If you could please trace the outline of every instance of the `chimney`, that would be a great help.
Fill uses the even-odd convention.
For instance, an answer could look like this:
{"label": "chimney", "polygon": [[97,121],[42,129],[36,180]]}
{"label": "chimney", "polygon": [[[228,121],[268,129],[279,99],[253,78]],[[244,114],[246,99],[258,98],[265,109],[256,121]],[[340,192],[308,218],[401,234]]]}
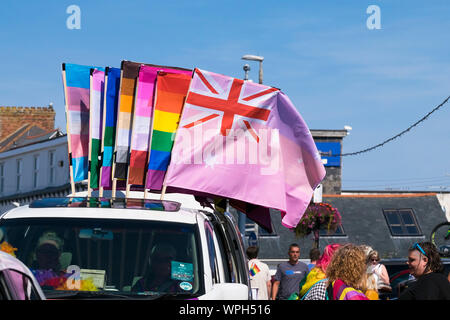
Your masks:
{"label": "chimney", "polygon": [[40,126],[41,128],[49,131],[54,129],[55,113],[52,102],[48,107],[18,107],[0,106],[0,141],[24,125],[29,123]]}

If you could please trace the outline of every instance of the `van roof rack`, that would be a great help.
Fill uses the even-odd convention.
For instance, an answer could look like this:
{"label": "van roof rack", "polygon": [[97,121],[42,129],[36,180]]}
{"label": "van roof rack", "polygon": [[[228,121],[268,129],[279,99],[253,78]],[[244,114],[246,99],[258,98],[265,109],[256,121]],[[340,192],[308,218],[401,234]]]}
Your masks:
{"label": "van roof rack", "polygon": [[179,202],[166,200],[143,199],[131,198],[111,198],[89,197],[61,197],[57,198],[47,198],[36,200],[30,203],[29,208],[53,208],[57,207],[64,208],[78,208],[82,207],[95,208],[105,208],[128,209],[134,209],[147,210],[160,211],[175,212],[179,211],[181,205]]}

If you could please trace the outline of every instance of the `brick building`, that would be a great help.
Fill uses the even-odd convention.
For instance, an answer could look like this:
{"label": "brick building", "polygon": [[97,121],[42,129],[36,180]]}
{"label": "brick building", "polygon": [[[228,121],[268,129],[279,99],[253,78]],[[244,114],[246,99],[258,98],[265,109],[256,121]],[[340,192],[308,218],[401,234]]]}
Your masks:
{"label": "brick building", "polygon": [[0,106],[0,142],[26,125],[31,124],[42,129],[44,131],[49,131],[54,130],[55,113],[51,104],[47,107],[16,107]]}

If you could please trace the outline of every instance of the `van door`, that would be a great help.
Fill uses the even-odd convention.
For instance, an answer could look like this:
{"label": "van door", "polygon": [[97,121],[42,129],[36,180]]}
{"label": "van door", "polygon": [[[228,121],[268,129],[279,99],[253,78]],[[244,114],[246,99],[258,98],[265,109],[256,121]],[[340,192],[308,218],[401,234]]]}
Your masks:
{"label": "van door", "polygon": [[224,263],[224,268],[226,271],[227,282],[240,283],[249,286],[249,275],[247,261],[245,257],[244,248],[238,228],[232,216],[228,213],[223,214],[216,212],[215,213],[212,220],[215,232],[220,241],[221,251],[225,253],[226,257],[226,263]]}

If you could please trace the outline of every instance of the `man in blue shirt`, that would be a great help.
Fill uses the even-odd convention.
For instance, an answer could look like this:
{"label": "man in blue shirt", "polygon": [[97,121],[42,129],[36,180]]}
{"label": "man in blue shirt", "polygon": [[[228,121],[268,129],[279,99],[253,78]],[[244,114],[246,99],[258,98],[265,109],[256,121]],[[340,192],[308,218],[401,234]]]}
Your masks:
{"label": "man in blue shirt", "polygon": [[300,249],[298,244],[294,243],[289,246],[288,256],[289,254],[289,261],[281,263],[278,265],[276,273],[274,277],[274,281],[272,291],[272,300],[278,299],[283,300],[288,299],[292,293],[299,293],[299,283],[301,282],[308,272],[308,267],[304,262],[299,261],[300,253]]}

